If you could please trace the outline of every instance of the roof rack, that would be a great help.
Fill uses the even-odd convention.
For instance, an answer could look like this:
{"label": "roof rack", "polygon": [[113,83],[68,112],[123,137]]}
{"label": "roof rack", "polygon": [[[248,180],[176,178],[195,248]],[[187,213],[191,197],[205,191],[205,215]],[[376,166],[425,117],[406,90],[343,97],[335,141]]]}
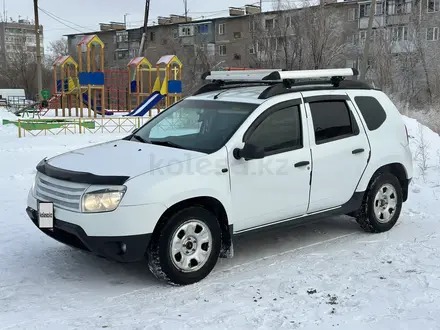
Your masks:
{"label": "roof rack", "polygon": [[213,71],[207,72],[202,75],[202,80],[223,81],[265,81],[280,82],[284,80],[310,79],[319,78],[357,76],[358,74],[358,70],[354,68],[342,68],[338,69],[329,69],[307,70],[286,71],[282,70],[264,70],[266,69],[247,71],[249,70],[226,71]]}
{"label": "roof rack", "polygon": [[277,70],[272,69],[225,71],[211,71],[207,72],[202,75],[202,80],[209,80],[211,82],[203,86],[192,95],[196,95],[209,92],[252,85],[263,86],[269,86],[260,94],[259,99],[264,99],[281,94],[305,90],[312,90],[333,88],[358,89],[371,89],[372,87],[365,83],[355,80],[345,80],[346,77],[356,76],[360,73],[354,68],[340,68],[336,69],[300,70],[295,71]]}

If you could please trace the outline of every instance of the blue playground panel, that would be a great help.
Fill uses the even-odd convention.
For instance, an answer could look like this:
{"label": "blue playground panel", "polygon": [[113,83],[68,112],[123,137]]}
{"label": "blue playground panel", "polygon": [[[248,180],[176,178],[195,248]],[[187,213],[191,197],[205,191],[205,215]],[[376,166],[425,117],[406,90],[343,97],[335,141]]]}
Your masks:
{"label": "blue playground panel", "polygon": [[133,81],[132,80],[130,84],[131,88],[131,93],[136,93],[137,84],[136,80]]}
{"label": "blue playground panel", "polygon": [[168,93],[171,94],[178,93],[182,93],[183,88],[182,85],[182,81],[180,80],[169,80],[168,83]]}
{"label": "blue playground panel", "polygon": [[[68,79],[65,79],[64,82],[64,92],[68,92]],[[57,92],[62,92],[61,89],[61,80],[57,80]]]}
{"label": "blue playground panel", "polygon": [[79,75],[79,81],[80,85],[91,85],[100,86],[104,85],[105,77],[103,72],[80,72]]}

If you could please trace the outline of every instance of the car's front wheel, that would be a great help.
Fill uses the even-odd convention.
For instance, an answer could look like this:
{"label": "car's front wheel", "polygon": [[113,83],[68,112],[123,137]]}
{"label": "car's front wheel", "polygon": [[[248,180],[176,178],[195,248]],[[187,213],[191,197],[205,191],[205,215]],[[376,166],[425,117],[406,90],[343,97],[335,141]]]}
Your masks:
{"label": "car's front wheel", "polygon": [[356,219],[357,221],[364,230],[368,232],[384,232],[390,230],[396,223],[400,215],[403,201],[402,187],[398,179],[392,173],[382,173],[375,177],[370,185],[360,210],[357,214]]}
{"label": "car's front wheel", "polygon": [[174,284],[183,285],[191,284],[199,281],[206,277],[213,269],[218,259],[221,245],[221,234],[218,222],[214,214],[202,207],[190,207],[179,211],[172,215],[165,223],[159,232],[155,234],[150,245],[148,253],[148,259],[150,271],[158,278]]}

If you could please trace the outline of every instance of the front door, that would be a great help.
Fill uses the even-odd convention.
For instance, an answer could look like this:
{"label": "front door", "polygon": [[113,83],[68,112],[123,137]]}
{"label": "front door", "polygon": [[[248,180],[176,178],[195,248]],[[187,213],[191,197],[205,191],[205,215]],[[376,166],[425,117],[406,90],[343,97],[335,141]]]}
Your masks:
{"label": "front door", "polygon": [[305,214],[307,210],[309,199],[311,156],[307,134],[304,136],[303,132],[307,132],[304,108],[297,102],[287,101],[266,110],[256,119],[244,136],[244,141],[264,148],[266,156],[262,159],[247,160],[243,159],[236,160],[233,156],[233,150],[228,150],[231,174],[231,184],[232,200],[235,217],[234,227],[237,232],[251,229]]}

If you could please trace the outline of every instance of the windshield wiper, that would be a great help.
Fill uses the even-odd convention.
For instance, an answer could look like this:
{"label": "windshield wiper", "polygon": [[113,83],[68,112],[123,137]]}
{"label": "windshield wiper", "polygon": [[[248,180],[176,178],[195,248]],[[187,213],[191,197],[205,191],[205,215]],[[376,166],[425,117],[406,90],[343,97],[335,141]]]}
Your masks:
{"label": "windshield wiper", "polygon": [[132,137],[139,141],[143,143],[149,143],[149,141],[145,140],[145,139],[138,135],[134,134]]}
{"label": "windshield wiper", "polygon": [[152,144],[166,146],[175,148],[184,149],[184,147],[182,146],[169,141],[159,141],[155,140],[157,141],[149,141],[147,142]]}

